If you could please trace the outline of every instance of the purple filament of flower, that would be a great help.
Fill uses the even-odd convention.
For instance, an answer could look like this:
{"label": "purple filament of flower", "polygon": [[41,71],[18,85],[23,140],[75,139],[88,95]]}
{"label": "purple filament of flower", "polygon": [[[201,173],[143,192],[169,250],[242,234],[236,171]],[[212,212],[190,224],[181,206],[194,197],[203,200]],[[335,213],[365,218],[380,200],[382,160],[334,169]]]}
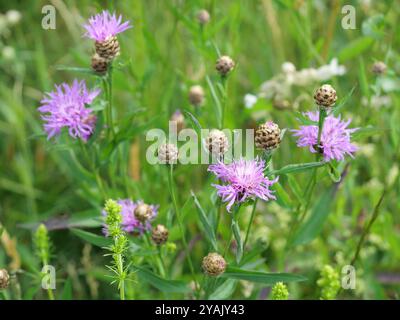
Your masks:
{"label": "purple filament of flower", "polygon": [[117,17],[115,13],[111,14],[109,11],[105,10],[100,13],[89,18],[88,23],[82,26],[86,29],[84,36],[95,40],[100,42],[104,41],[108,38],[114,36],[119,33],[123,32],[128,29],[131,28],[130,21],[126,21],[122,23],[122,16],[120,15]]}
{"label": "purple filament of flower", "polygon": [[64,83],[60,85],[55,85],[55,90],[49,93],[46,93],[44,97],[41,101],[41,105],[38,109],[42,114],[41,118],[45,121],[44,127],[49,139],[60,134],[63,127],[67,127],[71,137],[76,138],[80,138],[85,141],[92,135],[96,122],[96,118],[91,109],[86,108],[86,104],[90,104],[96,96],[100,93],[99,89],[91,91],[87,89],[85,81],[79,81],[75,79],[72,85]]}
{"label": "purple filament of flower", "polygon": [[229,164],[225,164],[221,162],[209,166],[208,171],[213,172],[224,184],[223,185],[213,184],[217,190],[217,194],[221,197],[223,202],[228,202],[227,207],[228,212],[230,212],[233,205],[245,202],[245,200],[259,198],[266,201],[272,199],[276,199],[270,188],[273,184],[277,182],[278,178],[271,180],[264,176],[265,162],[257,158],[253,160],[246,160],[242,158]]}
{"label": "purple filament of flower", "polygon": [[[329,161],[334,159],[340,161],[344,160],[345,155],[352,157],[354,152],[357,151],[357,147],[351,143],[351,134],[359,129],[357,128],[349,129],[348,126],[352,120],[342,121],[340,117],[335,117],[332,115],[328,115],[325,119],[321,135],[320,146],[317,146],[318,132],[318,125],[306,125],[300,126],[300,129],[291,131],[294,132],[294,136],[298,137],[297,144],[298,147],[308,147],[311,153],[322,152],[325,161]],[[319,118],[319,112],[308,112],[304,114],[312,121],[318,122]]]}

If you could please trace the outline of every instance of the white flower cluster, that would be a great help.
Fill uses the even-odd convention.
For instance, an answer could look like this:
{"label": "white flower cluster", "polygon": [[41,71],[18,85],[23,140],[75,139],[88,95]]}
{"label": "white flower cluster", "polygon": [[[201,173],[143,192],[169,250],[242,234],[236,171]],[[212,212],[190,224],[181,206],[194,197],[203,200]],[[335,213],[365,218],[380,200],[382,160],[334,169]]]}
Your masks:
{"label": "white flower cluster", "polygon": [[[326,81],[336,76],[341,76],[346,73],[346,69],[343,65],[339,65],[337,58],[333,58],[329,64],[316,68],[306,68],[297,70],[294,64],[290,62],[283,63],[281,68],[282,72],[262,84],[260,90],[258,97],[261,97],[269,99],[285,99],[291,95],[292,86],[304,87],[314,83]],[[254,95],[250,94],[246,94],[244,98],[244,103],[247,108],[251,108],[257,101]]]}
{"label": "white flower cluster", "polygon": [[[0,36],[4,36],[6,38],[10,35],[10,31],[9,27],[11,27],[19,23],[22,17],[20,12],[16,10],[9,10],[4,14],[0,13]],[[0,47],[2,48],[1,53],[2,58],[7,61],[9,60],[13,60],[15,57],[15,50],[13,47],[9,46],[3,45],[1,39],[0,40]]]}

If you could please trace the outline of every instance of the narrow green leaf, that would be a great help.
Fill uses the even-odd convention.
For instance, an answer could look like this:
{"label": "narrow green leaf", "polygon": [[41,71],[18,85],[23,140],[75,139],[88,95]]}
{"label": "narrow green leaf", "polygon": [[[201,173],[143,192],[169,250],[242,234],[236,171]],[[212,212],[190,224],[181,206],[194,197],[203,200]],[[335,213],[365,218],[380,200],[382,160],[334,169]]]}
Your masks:
{"label": "narrow green leaf", "polygon": [[68,278],[65,283],[64,285],[61,299],[64,300],[72,300],[73,296],[72,283],[71,278]]}
{"label": "narrow green leaf", "polygon": [[229,266],[225,272],[221,277],[240,280],[245,280],[253,282],[262,283],[265,285],[269,285],[271,286],[278,282],[286,282],[284,283],[304,281],[308,279],[301,275],[294,274],[290,273],[267,273],[263,272],[246,270],[235,267]]}
{"label": "narrow green leaf", "polygon": [[218,124],[219,123],[221,123],[222,113],[222,106],[215,89],[212,82],[208,76],[207,75],[206,80],[208,85],[210,89],[211,95],[216,107]]}
{"label": "narrow green leaf", "polygon": [[276,183],[273,185],[273,189],[274,189],[276,193],[277,199],[278,204],[286,208],[292,208],[293,206],[293,204],[291,200],[289,195],[281,185],[280,183]]}
{"label": "narrow green leaf", "polygon": [[326,167],[325,167],[332,181],[336,183],[340,181],[341,179],[341,174],[337,167],[332,163],[330,161]]}
{"label": "narrow green leaf", "polygon": [[276,170],[271,171],[266,173],[268,175],[279,175],[305,171],[314,168],[323,166],[327,163],[325,162],[311,162],[309,163],[293,164],[285,166],[283,168]]}
{"label": "narrow green leaf", "polygon": [[240,232],[240,229],[237,221],[233,219],[232,222],[231,226],[232,230],[236,243],[237,247],[236,250],[236,259],[237,263],[239,263],[242,257],[243,253],[243,244]]}
{"label": "narrow green leaf", "polygon": [[374,42],[374,39],[370,37],[366,36],[364,37],[360,37],[355,40],[352,41],[345,46],[338,54],[338,58],[340,63],[350,60],[358,56],[368,49]]}
{"label": "narrow green leaf", "polygon": [[303,224],[295,235],[292,242],[292,246],[298,245],[305,244],[311,241],[319,234],[322,229],[323,225],[327,218],[330,212],[330,206],[332,202],[333,198],[333,187],[324,193],[320,198],[307,221]]}
{"label": "narrow green leaf", "polygon": [[183,113],[187,115],[192,124],[193,129],[195,129],[197,133],[200,133],[201,129],[202,131],[202,127],[201,125],[195,116],[190,112],[186,110],[183,110]]}
{"label": "narrow green leaf", "polygon": [[333,108],[333,114],[336,116],[338,116],[342,108],[346,105],[353,94],[355,90],[356,86],[354,86],[346,95],[340,102],[337,106]]}
{"label": "narrow green leaf", "polygon": [[191,194],[194,200],[194,202],[196,206],[200,220],[201,223],[207,236],[207,238],[211,245],[213,249],[213,250],[218,251],[217,243],[216,238],[214,231],[214,229],[201,205],[193,191],[191,191]]}
{"label": "narrow green leaf", "polygon": [[76,229],[74,228],[70,230],[72,231],[71,232],[80,238],[96,246],[101,247],[105,247],[111,245],[112,241],[111,238],[109,238],[102,236],[97,235],[80,229]]}
{"label": "narrow green leaf", "polygon": [[98,74],[91,69],[89,68],[73,67],[61,65],[57,65],[59,66],[56,66],[56,70],[63,71],[76,72],[74,73],[88,74],[96,76],[100,76]]}
{"label": "narrow green leaf", "polygon": [[222,283],[219,287],[217,287],[215,291],[210,295],[209,299],[212,300],[220,300],[229,299],[233,293],[237,285],[238,280],[234,279],[228,279]]}
{"label": "narrow green leaf", "polygon": [[184,281],[163,279],[158,276],[149,270],[137,266],[133,268],[136,269],[138,277],[142,280],[147,282],[151,285],[163,292],[180,293],[185,293],[190,290]]}

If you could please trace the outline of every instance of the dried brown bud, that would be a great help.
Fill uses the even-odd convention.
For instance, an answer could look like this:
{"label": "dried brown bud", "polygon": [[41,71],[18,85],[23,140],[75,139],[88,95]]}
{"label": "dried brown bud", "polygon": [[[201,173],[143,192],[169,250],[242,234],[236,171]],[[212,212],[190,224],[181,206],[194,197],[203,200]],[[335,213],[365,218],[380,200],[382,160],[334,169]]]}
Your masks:
{"label": "dried brown bud", "polygon": [[152,239],[157,245],[161,245],[167,242],[169,234],[169,232],[167,228],[163,225],[159,224],[157,226],[152,229]]}
{"label": "dried brown bud", "polygon": [[142,223],[144,223],[152,218],[153,214],[153,210],[152,210],[151,206],[148,205],[144,203],[141,203],[135,208],[134,213],[135,217]]}
{"label": "dried brown bud", "polygon": [[202,9],[197,13],[197,17],[198,21],[201,25],[204,25],[208,23],[210,19],[210,15],[208,11],[204,9]]}
{"label": "dried brown bud", "polygon": [[108,68],[108,60],[95,53],[92,57],[91,64],[92,69],[96,72],[100,74],[102,74],[106,72]]}
{"label": "dried brown bud", "polygon": [[177,110],[171,117],[170,121],[174,122],[177,128],[177,132],[179,133],[185,126],[185,118],[181,111],[179,110]]}
{"label": "dried brown bud", "polygon": [[101,41],[96,41],[95,44],[96,53],[101,57],[109,61],[113,60],[114,58],[120,54],[120,48],[118,40],[116,36],[112,36],[105,39],[107,40]]}
{"label": "dried brown bud", "polygon": [[385,73],[387,69],[387,67],[385,63],[381,61],[376,61],[372,66],[372,72],[377,75],[380,75]]}
{"label": "dried brown bud", "polygon": [[255,144],[258,149],[269,150],[270,150],[274,149],[278,147],[281,141],[281,140],[280,136],[281,132],[278,125],[271,121],[267,121],[266,123],[259,126],[255,133]]}
{"label": "dried brown bud", "polygon": [[204,100],[204,92],[203,88],[199,85],[195,85],[191,87],[189,91],[189,100],[192,105],[196,106],[200,106],[203,104]]}
{"label": "dried brown bud", "polygon": [[217,276],[223,274],[226,268],[226,262],[224,258],[219,254],[214,252],[215,253],[210,253],[205,257],[203,259],[202,263],[202,267],[204,271],[207,275],[213,276]]}
{"label": "dried brown bud", "polygon": [[314,99],[317,105],[321,107],[330,107],[334,105],[337,99],[336,91],[335,90],[332,86],[328,84],[324,84],[319,88],[316,91],[314,95]]}
{"label": "dried brown bud", "polygon": [[5,289],[9,286],[10,278],[10,277],[7,270],[5,269],[0,269],[0,289]]}
{"label": "dried brown bud", "polygon": [[226,76],[234,67],[235,66],[235,62],[228,56],[222,56],[217,60],[216,65],[216,69],[222,76]]}
{"label": "dried brown bud", "polygon": [[158,157],[161,163],[166,164],[173,164],[177,162],[178,156],[178,148],[173,144],[166,143],[161,145],[158,150]]}
{"label": "dried brown bud", "polygon": [[216,129],[212,129],[214,130],[211,130],[205,141],[205,144],[207,149],[212,155],[220,157],[221,156],[228,151],[229,145],[228,139],[224,132],[220,130]]}

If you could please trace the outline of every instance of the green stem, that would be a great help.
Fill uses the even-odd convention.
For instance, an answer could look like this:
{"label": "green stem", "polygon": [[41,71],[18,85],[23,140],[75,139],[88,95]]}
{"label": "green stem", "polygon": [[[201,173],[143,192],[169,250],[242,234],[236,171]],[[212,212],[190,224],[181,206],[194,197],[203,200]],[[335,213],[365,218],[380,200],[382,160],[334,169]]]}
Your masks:
{"label": "green stem", "polygon": [[86,148],[86,146],[84,146],[82,141],[79,138],[79,144],[86,160],[88,163],[90,167],[90,169],[95,177],[96,182],[99,189],[104,199],[108,198],[107,197],[107,193],[105,191],[105,189],[98,171],[95,166]]}
{"label": "green stem", "polygon": [[113,139],[115,136],[114,124],[113,119],[113,109],[112,111],[113,105],[112,95],[113,89],[113,80],[112,82],[113,76],[113,69],[111,63],[108,70],[107,79],[107,100],[108,104],[107,111],[107,118],[109,127],[109,131]]}
{"label": "green stem", "polygon": [[320,108],[319,115],[318,129],[317,146],[317,154],[319,154],[321,138],[322,133],[323,129],[324,122],[327,115],[327,113],[325,109],[324,108]]}
{"label": "green stem", "polygon": [[221,118],[220,129],[221,131],[224,127],[225,113],[227,97],[227,85],[226,76],[221,76],[221,82],[223,90],[222,95],[222,103]]}
{"label": "green stem", "polygon": [[257,199],[255,199],[253,205],[252,211],[249,223],[247,229],[245,239],[243,245],[243,250],[245,250],[248,240],[251,228],[255,215],[256,207],[257,203]]}
{"label": "green stem", "polygon": [[196,285],[196,287],[198,287],[195,274],[190,252],[185,236],[184,228],[179,208],[177,202],[177,200],[175,192],[173,176],[173,164],[169,165],[168,182],[169,187],[174,209],[181,235],[182,241],[185,251],[190,270],[193,279]]}
{"label": "green stem", "polygon": [[[48,296],[49,300],[54,300],[55,298],[53,292],[51,288],[48,288],[47,291]],[[42,262],[43,266],[47,266],[48,265],[48,261],[45,259],[43,259]]]}
{"label": "green stem", "polygon": [[118,252],[117,257],[117,265],[119,276],[120,276],[119,281],[120,300],[125,300],[125,277],[124,273],[123,264],[122,254]]}

